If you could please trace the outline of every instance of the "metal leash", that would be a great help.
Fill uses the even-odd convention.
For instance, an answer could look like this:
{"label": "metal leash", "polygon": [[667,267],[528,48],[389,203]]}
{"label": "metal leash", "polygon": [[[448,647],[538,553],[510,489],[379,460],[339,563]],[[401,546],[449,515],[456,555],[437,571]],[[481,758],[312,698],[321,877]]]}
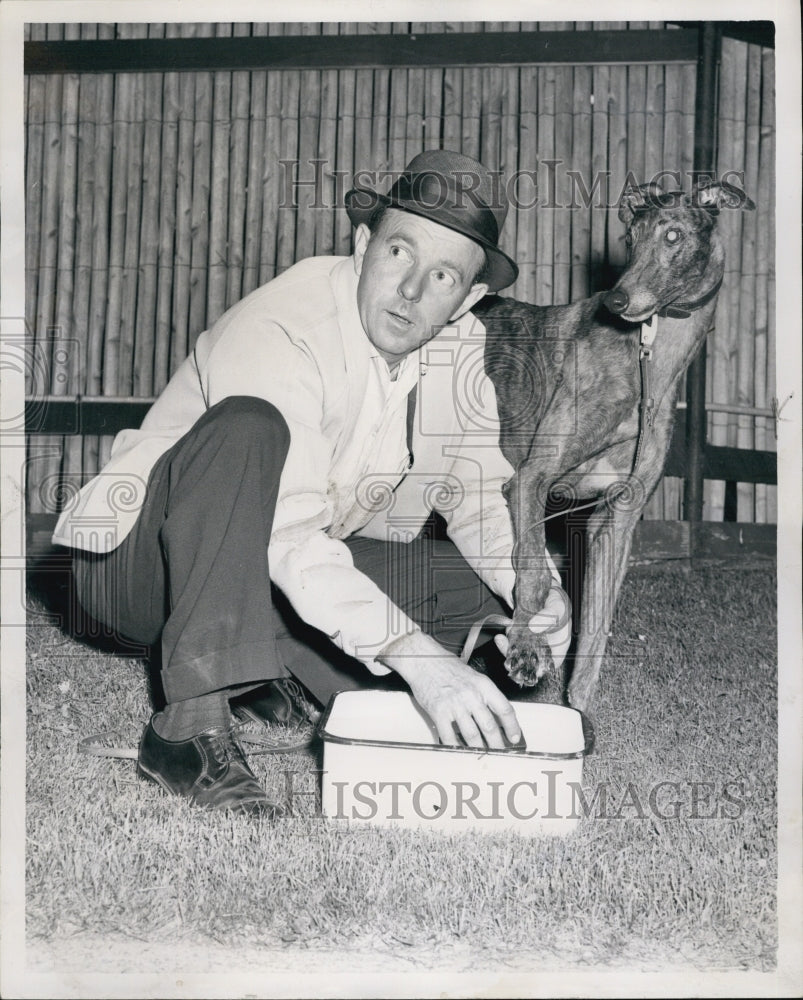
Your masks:
{"label": "metal leash", "polygon": [[654,408],[655,402],[651,392],[651,370],[650,366],[653,352],[652,348],[657,332],[657,325],[656,316],[654,315],[641,324],[639,351],[640,383],[639,428],[637,445],[633,463],[630,474],[631,478],[635,476],[641,460],[645,436],[645,429],[652,432],[654,424]]}
{"label": "metal leash", "polygon": [[[468,663],[473,653],[479,636],[483,629],[489,626],[500,628],[508,628],[517,624],[512,619],[503,615],[493,613],[486,616],[471,627],[459,658],[464,662]],[[564,608],[564,616],[554,624],[543,629],[539,634],[546,635],[556,632],[564,627],[568,621],[569,610],[571,606],[568,595],[559,585],[553,582],[550,591],[556,591],[560,593]],[[521,625],[515,627],[526,627]]]}

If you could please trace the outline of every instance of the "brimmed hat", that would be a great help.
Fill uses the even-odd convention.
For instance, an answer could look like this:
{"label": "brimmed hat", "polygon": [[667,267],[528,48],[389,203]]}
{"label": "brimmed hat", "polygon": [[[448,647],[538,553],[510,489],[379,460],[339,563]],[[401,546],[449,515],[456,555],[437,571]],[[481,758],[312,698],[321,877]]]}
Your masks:
{"label": "brimmed hat", "polygon": [[487,261],[486,282],[492,292],[504,288],[517,280],[518,266],[498,248],[498,239],[507,214],[508,202],[498,174],[493,174],[477,161],[462,154],[446,150],[427,150],[416,156],[394,183],[386,196],[366,188],[354,188],[345,197],[346,210],[353,225],[368,223],[379,205],[392,206],[426,218],[472,239],[484,249]]}

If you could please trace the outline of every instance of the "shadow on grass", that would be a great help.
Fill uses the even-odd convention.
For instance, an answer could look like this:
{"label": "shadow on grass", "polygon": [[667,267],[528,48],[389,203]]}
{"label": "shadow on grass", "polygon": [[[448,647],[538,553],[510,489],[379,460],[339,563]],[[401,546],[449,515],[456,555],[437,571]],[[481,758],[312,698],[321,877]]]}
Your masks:
{"label": "shadow on grass", "polygon": [[71,567],[71,556],[67,553],[34,562],[27,571],[26,610],[28,630],[44,624],[57,627],[67,636],[97,652],[108,653],[121,658],[133,658],[145,661],[151,697],[155,710],[161,709],[165,703],[161,677],[161,652],[159,646],[149,646],[129,639],[90,616],[81,605],[77,595]]}

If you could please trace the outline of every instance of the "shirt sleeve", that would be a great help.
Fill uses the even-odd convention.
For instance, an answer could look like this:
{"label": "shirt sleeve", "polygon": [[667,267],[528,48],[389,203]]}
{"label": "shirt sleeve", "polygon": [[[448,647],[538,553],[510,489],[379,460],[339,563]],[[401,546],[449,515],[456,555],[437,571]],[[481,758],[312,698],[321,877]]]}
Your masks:
{"label": "shirt sleeve", "polygon": [[386,645],[403,635],[418,631],[418,627],[364,574],[354,566],[350,550],[343,542],[326,534],[333,516],[328,494],[328,475],[334,446],[324,433],[324,387],[317,363],[303,343],[295,342],[281,326],[268,320],[254,322],[233,324],[217,342],[200,370],[209,405],[233,395],[252,395],[273,403],[286,420],[290,433],[290,446],[281,477],[268,556],[271,580],[282,590],[302,619],[325,633],[341,649],[364,662],[374,674],[389,673],[375,658]]}

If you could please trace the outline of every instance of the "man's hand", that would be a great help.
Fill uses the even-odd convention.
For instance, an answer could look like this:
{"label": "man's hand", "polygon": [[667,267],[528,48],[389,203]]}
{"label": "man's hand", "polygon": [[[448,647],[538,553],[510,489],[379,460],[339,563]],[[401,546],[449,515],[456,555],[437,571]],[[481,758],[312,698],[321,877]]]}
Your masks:
{"label": "man's hand", "polygon": [[[570,601],[565,591],[557,585],[553,585],[548,594],[544,608],[530,619],[528,624],[531,631],[541,633],[550,647],[556,668],[560,667],[565,658],[572,640],[572,621]],[[503,655],[508,656],[509,641],[506,635],[497,635],[494,641]]]}
{"label": "man's hand", "polygon": [[521,737],[521,731],[512,706],[488,677],[475,671],[425,633],[418,632],[398,639],[383,652],[379,659],[402,676],[409,685],[414,698],[435,724],[442,744],[457,744],[457,732],[470,747],[501,749],[505,747],[503,731],[510,743],[517,743]]}

